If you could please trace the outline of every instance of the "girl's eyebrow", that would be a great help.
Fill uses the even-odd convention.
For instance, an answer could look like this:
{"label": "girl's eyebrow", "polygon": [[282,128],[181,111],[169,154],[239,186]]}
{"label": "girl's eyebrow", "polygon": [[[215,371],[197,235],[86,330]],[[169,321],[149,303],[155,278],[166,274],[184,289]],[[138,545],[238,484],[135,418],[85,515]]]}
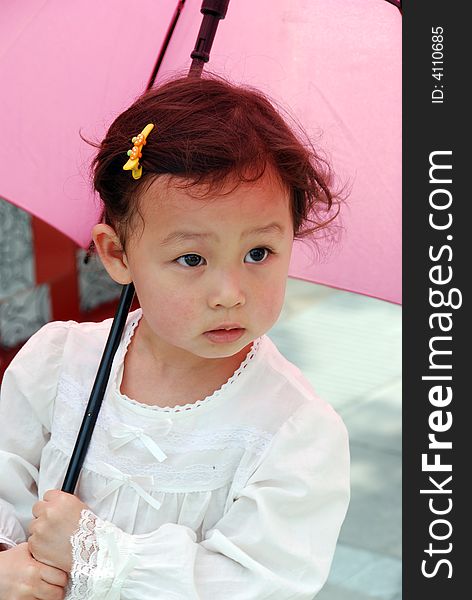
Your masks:
{"label": "girl's eyebrow", "polygon": [[[160,243],[161,246],[192,239],[218,239],[218,236],[212,233],[199,233],[187,231],[175,231],[166,236]],[[265,226],[251,229],[242,233],[241,238],[254,234],[274,233],[282,236],[286,229],[280,224],[276,222],[273,222]]]}

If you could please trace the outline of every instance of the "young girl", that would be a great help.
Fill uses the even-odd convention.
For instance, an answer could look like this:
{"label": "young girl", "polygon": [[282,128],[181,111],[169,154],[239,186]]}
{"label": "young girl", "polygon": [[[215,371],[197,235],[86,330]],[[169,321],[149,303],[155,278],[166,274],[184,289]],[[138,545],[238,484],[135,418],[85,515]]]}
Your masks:
{"label": "young girl", "polygon": [[263,94],[208,75],[201,79],[185,77],[171,80],[142,96],[112,124],[94,162],[94,184],[104,203],[104,218],[93,230],[93,242],[109,275],[120,284],[134,283],[140,307],[129,315],[75,496],[60,491],[111,323],[49,322],[22,347],[3,377],[0,410],[0,540],[7,550],[0,553],[0,598],[58,598],[148,600],[193,599],[212,600],[313,599],[326,580],[349,497],[349,454],[346,430],[338,414],[317,396],[298,368],[281,355],[266,333],[277,320],[282,308],[293,241],[325,225],[318,217],[333,204],[322,162],[311,148],[306,148]]}

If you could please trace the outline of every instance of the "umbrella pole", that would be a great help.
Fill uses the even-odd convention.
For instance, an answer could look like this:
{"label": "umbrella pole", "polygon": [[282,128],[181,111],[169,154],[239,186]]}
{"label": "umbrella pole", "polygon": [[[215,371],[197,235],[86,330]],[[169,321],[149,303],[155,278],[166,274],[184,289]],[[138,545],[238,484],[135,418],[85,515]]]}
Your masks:
{"label": "umbrella pole", "polygon": [[[120,342],[127,318],[135,292],[135,286],[131,283],[123,287],[119,302],[101,360],[93,387],[64,480],[61,490],[73,495],[90,442],[108,382],[114,357]],[[219,21],[225,18],[229,0],[203,0],[201,10],[203,17],[195,48],[191,55],[192,62],[188,76],[200,76],[205,62],[208,62],[211,49]],[[152,77],[146,89],[152,88],[153,80]]]}
{"label": "umbrella pole", "polygon": [[62,487],[62,491],[73,494],[75,489],[100,409],[111,371],[113,359],[120,342],[127,317],[135,292],[135,286],[131,283],[123,287],[119,302],[101,360],[96,377],[79,432]]}

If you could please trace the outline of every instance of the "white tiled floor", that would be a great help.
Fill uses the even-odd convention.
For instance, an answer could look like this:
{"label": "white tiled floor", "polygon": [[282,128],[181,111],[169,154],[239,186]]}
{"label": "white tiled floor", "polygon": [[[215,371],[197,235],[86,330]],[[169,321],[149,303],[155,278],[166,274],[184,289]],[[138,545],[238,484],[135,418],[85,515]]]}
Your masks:
{"label": "white tiled floor", "polygon": [[351,452],[351,503],[342,529],[328,582],[316,600],[400,600],[401,596],[401,307],[382,301],[297,280],[289,279],[285,304],[279,321],[268,333],[283,354],[303,371],[319,395],[332,404],[343,418],[349,431]]}

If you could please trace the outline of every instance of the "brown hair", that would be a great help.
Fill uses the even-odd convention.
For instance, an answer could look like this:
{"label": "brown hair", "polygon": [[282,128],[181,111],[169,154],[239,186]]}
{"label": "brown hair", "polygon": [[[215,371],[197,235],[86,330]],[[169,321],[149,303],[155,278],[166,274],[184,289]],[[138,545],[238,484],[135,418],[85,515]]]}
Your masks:
{"label": "brown hair", "polygon": [[[232,176],[239,181],[255,181],[262,176],[267,165],[273,167],[283,185],[290,191],[291,209],[295,238],[300,239],[326,228],[338,214],[340,201],[331,190],[332,176],[328,163],[321,158],[299,125],[300,134],[306,138],[304,144],[265,95],[259,90],[246,86],[236,85],[217,75],[205,72],[201,78],[182,76],[168,80],[140,96],[131,106],[115,119],[102,143],[92,164],[94,185],[104,204],[102,220],[115,228],[124,247],[132,217],[139,211],[138,200],[144,186],[149,186],[156,177],[165,174],[185,179],[185,188],[201,184],[208,185],[208,193],[219,191]],[[149,123],[154,123],[155,127],[148,137],[140,163],[144,169],[141,179],[135,181],[129,172],[122,168],[127,159],[126,151],[132,146],[131,138],[139,133]]]}

